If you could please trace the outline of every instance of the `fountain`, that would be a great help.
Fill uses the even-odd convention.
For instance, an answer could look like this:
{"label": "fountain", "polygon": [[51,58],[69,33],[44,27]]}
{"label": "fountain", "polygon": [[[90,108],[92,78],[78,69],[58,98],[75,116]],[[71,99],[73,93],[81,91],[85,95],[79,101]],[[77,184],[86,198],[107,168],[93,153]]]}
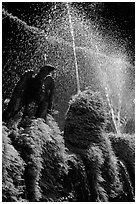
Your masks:
{"label": "fountain", "polygon": [[[80,91],[84,90],[87,86],[91,86],[94,91],[98,90],[102,92],[108,103],[112,117],[116,132],[120,132],[120,119],[123,115],[130,116],[129,106],[133,110],[131,103],[134,99],[134,85],[130,85],[130,81],[127,76],[132,74],[127,71],[132,66],[126,54],[125,48],[113,41],[113,39],[108,42],[105,39],[98,28],[97,22],[92,22],[82,13],[71,4],[67,3],[55,3],[56,7],[55,10],[53,9],[54,14],[48,26],[48,32],[46,32],[47,25],[42,24],[42,29],[29,26],[24,22],[10,14],[8,17],[11,24],[15,24],[16,28],[12,34],[15,32],[16,38],[15,48],[9,45],[7,55],[8,60],[3,67],[3,75],[8,79],[3,81],[9,89],[13,88],[11,80],[20,76],[25,69],[32,68],[37,71],[40,66],[42,66],[45,61],[44,57],[46,53],[46,57],[47,63],[51,63],[57,67],[57,71],[56,82],[58,102],[54,105],[59,111],[59,115],[55,116],[61,127],[63,127],[64,115],[68,107],[68,102],[71,96]],[[9,73],[11,69],[13,78],[8,78],[7,69]],[[4,98],[9,97],[9,93],[7,94],[5,89]],[[25,46],[24,53],[21,51],[24,44],[29,46]],[[126,100],[128,93],[130,93],[130,100]],[[11,41],[14,45],[14,41],[12,38]],[[132,93],[129,91],[132,86]],[[42,13],[43,18],[46,17]],[[117,115],[117,121],[115,120]],[[5,21],[5,17],[3,21]]]}
{"label": "fountain", "polygon": [[[105,84],[104,88],[105,90],[106,97],[110,110],[112,118],[112,122],[113,121],[116,132],[116,133],[120,134],[120,118],[121,102],[122,104],[121,97],[121,86],[122,82],[121,84],[119,83],[120,88],[119,86],[118,99],[119,102],[118,107],[117,120],[116,122],[114,111],[112,106],[111,103],[109,96],[109,84],[107,82],[107,76],[106,76],[107,74],[100,69],[100,72],[104,75],[103,76],[105,75],[105,78],[103,78],[103,84]],[[78,68],[76,54],[75,41],[73,27],[71,17],[69,3],[66,3],[67,5],[68,14],[69,18],[70,27],[72,38],[74,54],[75,62],[76,73],[77,85],[78,93],[80,90],[80,84],[79,79]],[[100,55],[104,55],[103,54],[99,52],[97,45],[95,43],[96,50],[96,54]],[[116,76],[119,81],[119,77],[118,74],[120,73],[116,73],[117,76]],[[105,54],[104,56],[106,57]],[[100,68],[100,66],[98,67]]]}

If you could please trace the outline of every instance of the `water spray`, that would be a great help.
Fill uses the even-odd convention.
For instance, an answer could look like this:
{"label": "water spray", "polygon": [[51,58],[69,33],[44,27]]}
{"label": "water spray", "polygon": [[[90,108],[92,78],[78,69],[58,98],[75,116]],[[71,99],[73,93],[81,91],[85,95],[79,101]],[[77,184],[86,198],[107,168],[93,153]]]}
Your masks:
{"label": "water spray", "polygon": [[79,94],[80,90],[80,84],[79,80],[78,67],[76,54],[76,50],[75,43],[74,34],[72,22],[70,11],[69,3],[68,2],[66,3],[67,7],[68,15],[69,19],[70,29],[72,37],[73,47],[74,56],[75,64],[76,73],[77,85],[77,91]]}
{"label": "water spray", "polygon": [[114,112],[112,107],[111,104],[108,93],[108,89],[106,85],[105,88],[106,97],[108,102],[108,104],[110,108],[112,118],[115,128],[117,135],[119,132],[115,119],[115,117]]}
{"label": "water spray", "polygon": [[[80,92],[80,86],[81,86],[80,82],[84,82],[79,80],[80,76],[79,70],[81,70],[81,74],[83,69],[78,69],[82,66],[79,63],[76,53],[79,48],[81,52],[88,54],[83,56],[91,60],[90,54],[93,58],[94,56],[93,61],[98,64],[96,65],[99,78],[101,85],[103,84],[103,89],[104,87],[106,97],[115,129],[118,134],[120,131],[122,107],[123,98],[122,97],[121,92],[124,91],[123,87],[123,83],[124,77],[126,73],[122,66],[129,67],[129,62],[124,59],[122,62],[121,54],[117,58],[117,54],[113,56],[105,53],[107,52],[102,52],[102,48],[104,44],[99,43],[98,38],[96,39],[93,32],[93,40],[91,35],[93,31],[88,30],[87,26],[85,30],[80,31],[86,38],[81,38],[88,42],[81,44],[80,38],[78,45],[76,45],[76,38],[79,39],[80,35],[76,36],[74,28],[78,29],[74,27],[75,17],[73,15],[73,11],[70,3],[66,1],[65,8],[65,13],[64,11],[65,16],[62,21],[61,20],[53,22],[53,26],[55,23],[59,22],[59,24],[62,22],[66,29],[64,29],[65,33],[64,34],[62,30],[61,38],[58,32],[52,35],[52,33],[49,28],[52,28],[51,22],[52,18],[50,17],[49,23],[48,32],[46,32],[37,27],[29,26],[23,21],[12,15],[7,13],[6,15],[11,19],[17,23],[19,28],[23,28],[25,33],[26,31],[28,35],[34,34],[40,36],[40,40],[35,51],[35,52],[30,60],[33,66],[33,57],[35,63],[35,55],[39,54],[45,45],[43,45],[43,40],[49,43],[57,43],[61,46],[69,46],[69,52],[73,52],[71,63],[74,62],[74,74],[76,74],[76,84],[77,92]],[[109,90],[114,91],[120,90],[113,95],[118,94],[117,101],[118,103],[117,108],[117,112],[115,113],[115,107],[113,107],[113,99],[111,99],[111,94]],[[72,40],[68,41],[63,38],[62,37],[62,32],[65,37],[69,33]],[[4,67],[8,67],[11,62],[12,58],[8,59]],[[89,79],[89,85],[91,85],[92,79],[90,83],[89,77],[91,76],[86,75],[84,79]],[[111,67],[108,66],[112,63],[112,71],[116,70],[114,73],[110,73]],[[116,87],[111,87],[111,79],[116,83],[112,83],[112,86],[116,86],[117,89],[112,89]],[[81,18],[77,18],[76,14],[76,20],[81,22]],[[49,56],[44,55],[45,62]],[[91,48],[90,44],[89,39],[93,41]],[[18,63],[19,59],[15,59],[15,63]],[[115,74],[115,80],[112,78]],[[108,61],[108,65],[104,64]],[[67,16],[68,21],[65,20]],[[84,23],[82,26],[86,26]],[[86,37],[85,35],[85,31],[86,29]],[[96,41],[94,43],[94,37]],[[90,67],[94,69],[94,66]],[[58,29],[63,29],[61,27]],[[40,41],[42,37],[42,42]],[[95,46],[93,50],[93,45]],[[117,121],[115,115],[116,113]],[[57,24],[57,28],[58,28],[58,24]],[[55,25],[56,29],[56,24]],[[68,28],[69,25],[69,30]],[[123,58],[123,53],[122,56]],[[123,64],[124,61],[124,66]]]}
{"label": "water spray", "polygon": [[[109,96],[109,93],[107,81],[107,74],[102,70],[100,66],[98,67],[103,78],[103,84],[105,91],[106,98],[109,106],[112,118],[113,123],[117,134],[119,133],[119,127],[117,123],[116,122],[114,113],[111,103]],[[100,54],[97,45],[96,48],[96,53],[99,54]]]}
{"label": "water spray", "polygon": [[121,106],[122,102],[120,93],[118,94],[119,100],[119,107],[117,117],[118,121],[117,124],[119,132],[120,135],[120,118]]}

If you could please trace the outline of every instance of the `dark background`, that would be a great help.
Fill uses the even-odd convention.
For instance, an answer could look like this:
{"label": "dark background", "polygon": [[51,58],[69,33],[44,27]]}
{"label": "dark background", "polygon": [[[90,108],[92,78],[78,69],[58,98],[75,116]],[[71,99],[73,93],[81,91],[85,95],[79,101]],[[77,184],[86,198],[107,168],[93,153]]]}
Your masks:
{"label": "dark background", "polygon": [[[103,24],[104,29],[110,30],[113,32],[117,32],[117,30],[119,34],[118,34],[120,38],[127,41],[127,45],[132,54],[133,59],[134,58],[135,40],[135,3],[133,2],[107,2],[103,3],[101,2],[97,3],[85,2],[72,2],[73,6],[77,7],[78,9],[83,11],[91,20],[95,20],[96,19],[101,22],[102,26]],[[11,13],[16,16],[20,19],[24,21],[29,25],[33,25],[34,26],[39,27],[40,23],[40,17],[43,12],[47,15],[47,19],[44,20],[48,22],[48,18],[53,15],[52,12],[52,8],[55,6],[56,2],[47,2],[49,3],[43,2],[5,2],[1,5],[10,13]],[[58,2],[58,6],[59,4],[61,5],[62,4]],[[93,7],[94,3],[95,5],[93,10]]]}

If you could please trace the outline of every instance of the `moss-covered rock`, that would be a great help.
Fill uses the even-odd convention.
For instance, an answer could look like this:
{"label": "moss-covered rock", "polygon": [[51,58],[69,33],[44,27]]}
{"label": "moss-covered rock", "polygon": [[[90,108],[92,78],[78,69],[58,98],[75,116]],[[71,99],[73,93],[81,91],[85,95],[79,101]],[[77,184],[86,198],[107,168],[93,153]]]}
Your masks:
{"label": "moss-covered rock", "polygon": [[[101,133],[103,129],[106,122],[106,115],[105,108],[103,99],[99,93],[97,92],[92,92],[89,90],[85,90],[87,91],[82,92],[77,95],[73,96],[71,102],[70,100],[70,105],[68,110],[66,119],[65,124],[65,128],[64,133],[65,141],[67,144],[72,142],[74,147],[75,143],[76,147],[87,148],[90,146],[90,141],[93,142],[97,143],[101,141],[102,141],[103,138],[100,133]],[[93,135],[92,137],[90,136]]]}
{"label": "moss-covered rock", "polygon": [[47,118],[47,123],[42,119],[35,119],[29,120],[31,119],[25,120],[22,124],[23,128],[21,127],[17,130],[12,132],[9,136],[12,140],[12,144],[17,150],[20,154],[23,159],[26,163],[25,174],[25,181],[27,196],[28,201],[57,201],[62,195],[63,187],[60,181],[62,176],[68,172],[67,158],[66,149],[64,145],[64,141],[61,135],[61,133],[56,123],[51,116]]}
{"label": "moss-covered rock", "polygon": [[73,153],[80,156],[82,160],[85,167],[86,172],[91,196],[89,201],[114,201],[118,199],[120,201],[125,200],[124,196],[123,187],[123,182],[120,178],[120,168],[118,160],[115,153],[112,148],[110,139],[103,131],[105,127],[106,121],[106,114],[105,103],[101,97],[99,93],[92,92],[91,90],[85,90],[84,92],[80,93],[72,98],[66,117],[64,135],[65,143],[69,150]]}
{"label": "moss-covered rock", "polygon": [[135,135],[123,134],[115,135],[117,134],[109,133],[108,136],[110,138],[112,145],[113,148],[117,157],[124,163],[128,171],[133,187],[135,188]]}
{"label": "moss-covered rock", "polygon": [[25,194],[24,196],[25,188],[24,177],[25,163],[20,156],[20,155],[12,145],[10,139],[8,138],[9,130],[6,126],[3,126],[2,133],[2,201],[5,202],[25,201]]}
{"label": "moss-covered rock", "polygon": [[[48,115],[47,120],[42,119],[26,118],[22,121],[20,120],[20,116],[13,120],[9,121],[6,125],[3,123],[3,201],[27,201],[31,202],[40,201],[45,202],[49,201],[60,202],[66,201],[81,202],[104,201],[133,201],[132,196],[133,198],[132,192],[128,193],[130,187],[130,183],[126,175],[129,172],[130,177],[134,171],[134,139],[129,139],[128,135],[114,137],[117,135],[104,133],[106,120],[105,104],[99,93],[94,93],[89,90],[87,90],[72,98],[66,117],[64,134],[60,132],[58,125],[52,116]],[[130,179],[134,181],[134,176]],[[128,169],[130,166],[133,171]]]}
{"label": "moss-covered rock", "polygon": [[[26,165],[25,166],[23,174],[25,188],[23,189],[23,193],[28,201],[44,201],[42,202],[51,201],[90,201],[90,194],[84,164],[80,158],[73,154],[68,154],[68,151],[64,144],[64,140],[57,124],[52,117],[48,115],[46,123],[44,119],[26,119],[20,123],[20,119],[18,117],[16,121],[9,121],[8,128],[4,127],[8,130],[7,135],[8,140],[11,140],[11,147],[15,148],[18,153]],[[11,169],[11,175],[15,172]],[[11,201],[10,195],[7,201]]]}

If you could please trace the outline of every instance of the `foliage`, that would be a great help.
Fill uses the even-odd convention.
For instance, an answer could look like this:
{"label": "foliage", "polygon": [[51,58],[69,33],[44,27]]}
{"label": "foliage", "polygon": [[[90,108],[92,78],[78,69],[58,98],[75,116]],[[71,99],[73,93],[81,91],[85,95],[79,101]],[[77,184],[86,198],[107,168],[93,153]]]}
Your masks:
{"label": "foliage", "polygon": [[[7,127],[3,124],[3,197],[3,201],[25,201],[25,199],[30,202],[42,201],[43,202],[52,201],[56,202],[71,201],[75,202],[108,201],[131,201],[133,196],[129,198],[128,190],[126,186],[128,183],[124,172],[128,173],[133,184],[135,179],[134,176],[134,136],[109,134],[104,132],[106,123],[106,111],[105,103],[99,93],[95,93],[90,90],[86,90],[73,97],[69,105],[70,105],[66,116],[64,133],[61,133],[57,124],[52,116],[48,115],[47,120],[42,119],[26,118],[21,121],[20,114],[15,118],[7,123]],[[122,160],[122,170],[120,166]],[[122,191],[126,189],[126,193]]]}
{"label": "foliage", "polygon": [[59,200],[63,193],[63,186],[61,178],[68,173],[68,167],[67,163],[68,157],[66,153],[66,149],[64,145],[64,141],[60,131],[56,123],[52,117],[48,116],[47,123],[44,122],[44,119],[33,119],[31,120],[26,118],[21,124],[20,122],[20,127],[14,131],[12,130],[9,136],[12,140],[12,144],[17,150],[20,154],[23,159],[26,163],[25,171],[24,176],[26,188],[27,199],[30,201],[55,201]]}
{"label": "foliage", "polygon": [[105,124],[106,119],[105,108],[105,104],[99,93],[95,93],[90,90],[87,90],[81,93],[80,93],[74,97],[70,102],[70,106],[68,110],[66,118],[65,125],[64,135],[65,143],[69,150],[75,154],[80,156],[85,166],[89,183],[91,196],[90,201],[108,201],[118,196],[122,191],[122,184],[119,179],[119,173],[117,161],[117,158],[111,146],[111,143],[109,139],[103,131]]}
{"label": "foliage", "polygon": [[4,126],[3,125],[2,138],[3,136],[2,153],[2,201],[7,202],[21,201],[25,201],[24,196],[24,188],[25,190],[24,180],[23,176],[25,168],[25,163],[22,159],[19,154],[11,144],[11,142],[9,138],[8,139],[9,130]]}
{"label": "foliage", "polygon": [[123,134],[115,135],[117,134],[109,133],[108,136],[110,138],[112,145],[113,148],[117,157],[125,164],[127,169],[129,173],[129,174],[133,187],[135,187],[135,135]]}
{"label": "foliage", "polygon": [[[102,136],[100,134],[102,131],[104,127],[106,121],[105,112],[105,108],[103,105],[103,100],[98,92],[91,92],[90,90],[86,90],[86,91],[80,93],[74,96],[70,102],[70,105],[68,110],[66,119],[65,124],[65,128],[64,132],[68,131],[67,132],[67,137],[65,132],[64,134],[65,138],[65,141],[75,144],[77,147],[81,147],[85,148],[89,147],[90,143],[89,142],[90,140],[95,143],[100,141],[102,140]],[[96,136],[91,138],[92,134]]]}

